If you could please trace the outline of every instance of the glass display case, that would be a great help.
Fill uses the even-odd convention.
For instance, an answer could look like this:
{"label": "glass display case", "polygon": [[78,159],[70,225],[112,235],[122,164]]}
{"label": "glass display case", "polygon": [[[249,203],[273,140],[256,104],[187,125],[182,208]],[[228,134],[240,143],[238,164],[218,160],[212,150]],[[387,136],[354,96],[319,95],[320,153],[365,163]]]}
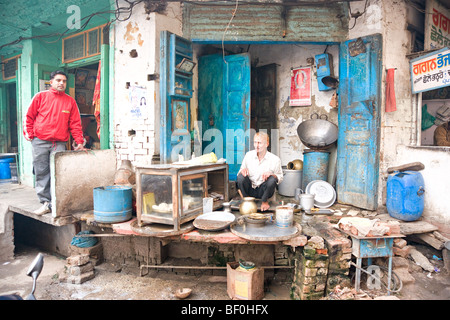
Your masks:
{"label": "glass display case", "polygon": [[174,230],[180,230],[180,225],[192,220],[203,213],[203,199],[207,197],[213,198],[213,210],[221,208],[223,203],[228,201],[228,164],[186,165],[161,164],[136,168],[136,183],[137,199],[136,204],[138,225],[142,226],[148,223],[158,223],[168,225],[173,225]]}

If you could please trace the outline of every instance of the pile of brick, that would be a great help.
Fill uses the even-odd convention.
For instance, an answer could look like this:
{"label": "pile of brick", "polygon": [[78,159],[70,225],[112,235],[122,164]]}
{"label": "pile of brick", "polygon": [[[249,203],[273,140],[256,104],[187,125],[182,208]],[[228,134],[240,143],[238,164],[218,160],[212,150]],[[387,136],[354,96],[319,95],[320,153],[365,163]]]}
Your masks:
{"label": "pile of brick", "polygon": [[327,280],[329,260],[328,251],[325,247],[325,244],[323,238],[317,236],[313,236],[308,241],[296,260],[297,263],[294,274],[294,279],[292,284],[291,295],[293,299],[310,300],[315,300],[320,299],[324,296]]}
{"label": "pile of brick", "polygon": [[328,294],[334,290],[338,286],[343,287],[347,287],[351,286],[349,276],[350,264],[352,257],[352,241],[336,229],[328,229],[324,236],[325,242],[328,250],[329,260],[327,286],[326,290]]}
{"label": "pile of brick", "polygon": [[346,217],[339,220],[337,224],[339,228],[349,234],[357,236],[370,237],[375,237],[395,235],[400,234],[400,223],[397,221],[380,221],[377,219],[372,219],[357,217]]}
{"label": "pile of brick", "polygon": [[94,266],[90,259],[88,254],[79,254],[81,255],[70,256],[66,259],[67,263],[65,267],[63,275],[59,278],[61,282],[64,282],[74,284],[81,284],[85,282],[94,278],[95,277]]}

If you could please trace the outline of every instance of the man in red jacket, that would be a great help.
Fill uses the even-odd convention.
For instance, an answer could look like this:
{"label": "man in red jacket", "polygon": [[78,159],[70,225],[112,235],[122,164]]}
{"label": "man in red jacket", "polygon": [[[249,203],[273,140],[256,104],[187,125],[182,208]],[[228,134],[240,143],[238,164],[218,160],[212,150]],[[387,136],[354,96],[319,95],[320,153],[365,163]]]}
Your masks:
{"label": "man in red jacket", "polygon": [[75,143],[74,150],[84,150],[84,140],[78,107],[74,99],[65,93],[67,82],[67,75],[61,71],[55,71],[51,73],[50,79],[51,89],[37,93],[33,98],[27,113],[23,131],[26,139],[32,143],[33,153],[33,169],[35,176],[35,189],[42,206],[33,213],[38,215],[42,215],[51,211],[50,170],[50,154],[53,152],[66,150],[66,143],[69,139],[71,133]]}

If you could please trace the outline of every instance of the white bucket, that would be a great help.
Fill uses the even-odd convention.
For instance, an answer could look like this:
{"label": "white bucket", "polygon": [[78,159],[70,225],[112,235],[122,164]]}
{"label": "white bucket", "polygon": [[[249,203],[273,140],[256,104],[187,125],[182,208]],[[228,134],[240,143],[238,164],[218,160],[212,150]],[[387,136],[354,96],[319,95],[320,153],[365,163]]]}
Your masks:
{"label": "white bucket", "polygon": [[292,226],[293,222],[293,208],[288,206],[279,206],[277,207],[276,208],[276,225],[279,227],[288,227]]}
{"label": "white bucket", "polygon": [[300,204],[302,208],[304,211],[309,213],[314,206],[314,194],[301,194],[299,195],[300,199]]}

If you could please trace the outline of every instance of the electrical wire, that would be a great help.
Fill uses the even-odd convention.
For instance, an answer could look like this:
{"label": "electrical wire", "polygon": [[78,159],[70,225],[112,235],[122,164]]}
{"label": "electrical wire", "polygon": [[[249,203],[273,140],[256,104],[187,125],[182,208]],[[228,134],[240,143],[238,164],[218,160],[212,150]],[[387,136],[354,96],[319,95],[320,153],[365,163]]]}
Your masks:
{"label": "electrical wire", "polygon": [[352,30],[355,26],[358,18],[363,15],[365,14],[368,4],[369,0],[366,0],[365,3],[364,7],[364,11],[361,13],[360,14],[358,10],[358,12],[354,14],[351,11],[351,7],[350,2],[347,2],[350,15],[350,17],[354,18],[354,22],[353,26],[348,30]]}
{"label": "electrical wire", "polygon": [[[370,276],[379,281],[380,284],[384,287],[391,293],[396,293],[400,292],[403,287],[403,284],[399,276],[392,270],[391,271],[392,276],[391,280],[393,284],[392,288],[388,289],[388,285],[384,284],[375,274],[372,274],[365,270],[365,268],[359,267],[354,263],[350,262],[354,267],[359,269]],[[383,270],[389,272],[389,269],[383,266],[376,266]],[[355,275],[353,275],[351,280],[353,283],[353,279]]]}
{"label": "electrical wire", "polygon": [[[0,51],[5,47],[18,44],[21,42],[26,40],[39,39],[58,37],[56,40],[48,41],[41,40],[47,43],[54,43],[59,41],[66,35],[70,35],[78,33],[82,31],[87,27],[89,23],[92,18],[98,15],[108,14],[115,13],[115,19],[113,19],[107,23],[108,26],[116,21],[127,21],[131,17],[134,7],[140,3],[144,2],[144,0],[133,1],[123,0],[130,5],[127,7],[119,7],[119,1],[115,0],[116,4],[116,10],[111,10],[99,11],[91,14],[80,19],[80,21],[86,20],[75,32],[69,33],[71,29],[67,28],[66,30],[61,33],[55,33],[25,37],[21,37],[9,43],[0,46]],[[129,15],[124,19],[119,19],[120,15],[126,13]]]}
{"label": "electrical wire", "polygon": [[233,10],[231,18],[226,27],[223,33],[222,40],[222,49],[223,59],[226,64],[228,63],[225,61],[225,57],[224,40],[225,36],[228,29],[230,25],[236,14],[238,8],[239,0],[236,0],[235,9]]}

